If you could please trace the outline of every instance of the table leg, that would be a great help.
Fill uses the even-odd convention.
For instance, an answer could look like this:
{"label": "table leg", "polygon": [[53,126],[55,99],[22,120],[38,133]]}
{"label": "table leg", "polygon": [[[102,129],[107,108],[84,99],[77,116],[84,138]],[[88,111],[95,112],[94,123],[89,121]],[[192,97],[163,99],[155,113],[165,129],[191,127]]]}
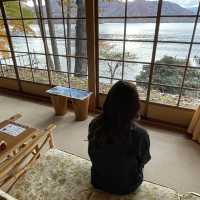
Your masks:
{"label": "table leg", "polygon": [[76,118],[76,121],[82,121],[86,119],[87,119],[88,115],[89,99],[89,97],[83,100],[75,100],[74,98],[73,102],[73,106]]}
{"label": "table leg", "polygon": [[55,114],[58,115],[64,115],[67,111],[67,97],[60,96],[56,95],[51,95],[51,100],[55,110]]}

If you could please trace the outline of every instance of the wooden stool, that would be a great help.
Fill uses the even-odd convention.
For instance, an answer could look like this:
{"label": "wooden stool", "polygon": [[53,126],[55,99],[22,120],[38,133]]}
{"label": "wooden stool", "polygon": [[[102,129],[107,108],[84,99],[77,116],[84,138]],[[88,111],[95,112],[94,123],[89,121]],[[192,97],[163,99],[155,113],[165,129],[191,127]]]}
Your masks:
{"label": "wooden stool", "polygon": [[79,121],[85,120],[88,116],[88,114],[89,100],[92,93],[87,91],[74,88],[70,88],[59,86],[57,86],[45,91],[51,96],[51,100],[55,110],[56,115],[64,115],[67,111],[67,101],[69,97],[72,100],[73,104],[74,111],[76,116],[76,120]]}
{"label": "wooden stool", "polygon": [[77,121],[82,121],[86,119],[87,119],[88,115],[89,99],[90,97],[85,98],[87,99],[82,100],[74,99],[73,102],[73,106],[75,114],[76,120]]}
{"label": "wooden stool", "polygon": [[51,101],[54,107],[56,115],[57,115],[61,116],[66,114],[67,110],[67,104],[68,98],[63,96],[55,95],[51,95]]}

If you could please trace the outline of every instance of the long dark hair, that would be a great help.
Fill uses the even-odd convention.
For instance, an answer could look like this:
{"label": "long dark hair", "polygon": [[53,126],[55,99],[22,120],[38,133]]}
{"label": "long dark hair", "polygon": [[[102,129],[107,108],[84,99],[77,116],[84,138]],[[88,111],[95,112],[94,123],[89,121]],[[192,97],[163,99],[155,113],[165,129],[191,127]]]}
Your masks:
{"label": "long dark hair", "polygon": [[118,81],[110,90],[105,101],[103,106],[103,110],[101,114],[91,122],[89,129],[89,133],[88,137],[89,141],[95,140],[96,142],[111,143],[126,140],[130,132],[130,128],[135,125],[134,124],[135,119],[137,118],[140,107],[139,96],[135,85],[126,81]]}

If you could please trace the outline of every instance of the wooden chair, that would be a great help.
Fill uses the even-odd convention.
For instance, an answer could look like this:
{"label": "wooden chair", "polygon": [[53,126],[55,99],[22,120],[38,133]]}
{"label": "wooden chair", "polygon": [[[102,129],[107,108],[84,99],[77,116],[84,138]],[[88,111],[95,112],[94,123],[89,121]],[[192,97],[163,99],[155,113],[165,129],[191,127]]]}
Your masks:
{"label": "wooden chair", "polygon": [[[18,148],[13,150],[9,152],[3,160],[1,158],[0,165],[0,188],[4,188],[4,191],[9,191],[20,176],[22,176],[30,166],[32,166],[35,162],[40,156],[42,150],[46,145],[46,143],[49,148],[53,148],[54,146],[52,134],[53,129],[56,127],[54,124],[50,124],[45,130],[36,129],[29,139],[18,147]],[[16,121],[18,119],[22,116],[21,114],[17,114],[8,119],[8,121],[12,123]],[[19,124],[19,125],[27,128],[31,128],[30,127]]]}

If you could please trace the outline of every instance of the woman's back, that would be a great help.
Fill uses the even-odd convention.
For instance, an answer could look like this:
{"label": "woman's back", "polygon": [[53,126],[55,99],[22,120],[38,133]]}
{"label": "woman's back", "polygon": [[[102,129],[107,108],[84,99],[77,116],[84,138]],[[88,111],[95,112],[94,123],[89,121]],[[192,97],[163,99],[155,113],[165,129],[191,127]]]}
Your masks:
{"label": "woman's back", "polygon": [[[149,146],[150,148],[149,136],[145,130],[136,125],[130,131],[129,139],[127,143],[107,144],[103,144],[93,141],[89,142],[89,146],[88,151],[90,158],[92,162],[91,177],[91,181],[94,187],[108,192],[116,194],[125,194],[129,193],[133,191],[142,183],[143,179],[143,167],[150,159]],[[95,131],[94,126],[98,126],[98,124],[92,124],[95,122],[91,122],[89,132]]]}
{"label": "woman's back", "polygon": [[[147,131],[135,124],[134,120],[139,109],[139,98],[137,98],[137,93],[135,93],[135,88],[127,83],[122,82],[118,82],[111,90],[104,105],[103,113],[91,122],[89,128],[89,133],[88,138],[89,142],[88,151],[92,164],[91,173],[91,181],[94,187],[101,190],[116,194],[126,194],[135,190],[143,182],[143,167],[151,158],[149,151],[150,145],[149,137]],[[127,101],[121,98],[126,98],[127,93],[128,100],[124,110],[122,108],[116,109],[122,101]],[[132,106],[132,100],[138,101]],[[119,89],[121,89],[123,96],[120,95]]]}

